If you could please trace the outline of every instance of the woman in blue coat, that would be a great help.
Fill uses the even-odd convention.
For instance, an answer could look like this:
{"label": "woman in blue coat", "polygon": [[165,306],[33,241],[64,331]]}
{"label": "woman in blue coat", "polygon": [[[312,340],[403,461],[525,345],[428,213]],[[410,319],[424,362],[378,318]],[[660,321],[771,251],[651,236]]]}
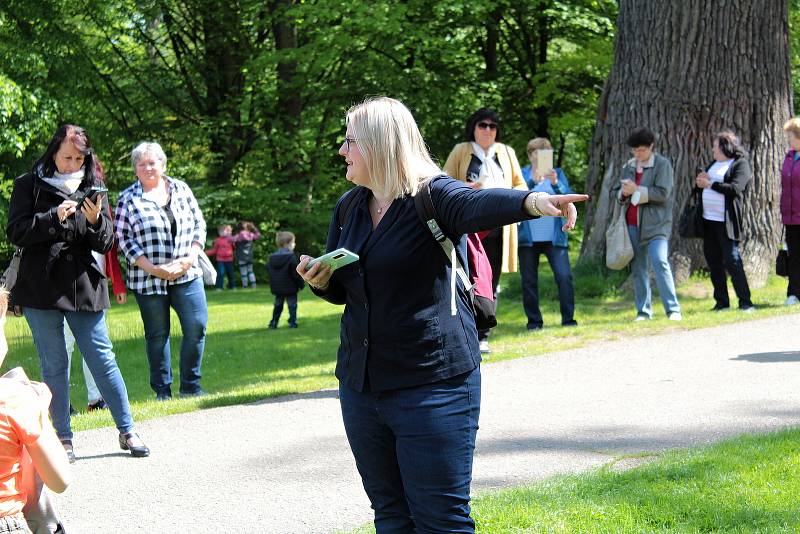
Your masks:
{"label": "woman in blue coat", "polygon": [[[343,247],[360,255],[359,261],[334,271],[319,263],[306,270],[310,258],[303,255],[297,269],[318,296],[335,304],[345,304],[336,369],[345,430],[365,489],[375,511],[376,532],[474,532],[474,523],[470,517],[469,492],[480,402],[480,357],[477,333],[468,294],[451,280],[451,263],[417,215],[413,198],[422,183],[442,173],[431,159],[412,115],[401,102],[388,98],[374,98],[357,105],[348,112],[346,138],[339,151],[347,165],[346,178],[358,186],[341,197],[348,197],[340,227],[341,198],[335,209],[327,240],[327,251]],[[462,259],[466,251],[464,234],[497,227],[542,215],[567,216],[566,229],[574,227],[577,212],[572,202],[587,199],[582,195],[555,196],[510,189],[476,190],[459,181],[444,177],[430,180],[431,197],[443,231],[456,244]]]}

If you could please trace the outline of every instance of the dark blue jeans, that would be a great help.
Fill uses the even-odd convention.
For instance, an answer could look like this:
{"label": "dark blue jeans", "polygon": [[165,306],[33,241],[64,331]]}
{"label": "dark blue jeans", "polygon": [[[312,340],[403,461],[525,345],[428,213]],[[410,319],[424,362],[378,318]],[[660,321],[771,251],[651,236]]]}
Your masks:
{"label": "dark blue jeans", "polygon": [[543,327],[543,320],[539,306],[538,275],[539,262],[541,253],[545,255],[551,267],[558,290],[562,325],[571,323],[574,318],[574,297],[573,278],[571,272],[567,247],[554,246],[549,242],[538,242],[530,246],[520,246],[518,250],[523,296],[523,305],[528,321],[528,327]]}
{"label": "dark blue jeans", "polygon": [[180,322],[183,334],[180,356],[180,392],[186,394],[196,393],[200,391],[201,365],[204,348],[208,315],[206,298],[202,278],[198,278],[190,282],[168,286],[168,294],[144,295],[134,292],[140,311],[144,326],[147,352],[150,370],[150,385],[157,395],[171,396],[172,377],[170,343],[170,306],[175,310]]}
{"label": "dark blue jeans", "polygon": [[704,228],[703,249],[714,290],[713,294],[717,307],[726,307],[730,305],[728,292],[726,271],[730,274],[733,286],[739,301],[739,307],[747,307],[752,306],[750,291],[739,250],[737,242],[728,237],[724,222],[711,221],[704,219]]}
{"label": "dark blue jeans", "polygon": [[274,304],[272,320],[271,320],[270,325],[277,326],[279,320],[283,310],[284,302],[286,302],[288,307],[289,317],[288,321],[289,325],[297,325],[297,305],[298,297],[296,293],[292,295],[276,295]]}
{"label": "dark blue jeans", "polygon": [[223,289],[224,277],[227,276],[228,280],[228,288],[233,290],[235,286],[234,277],[234,265],[232,261],[225,262],[223,261],[216,261],[217,274],[216,289]]}
{"label": "dark blue jeans", "polygon": [[356,391],[340,384],[340,401],[346,433],[363,485],[375,512],[374,522],[377,534],[436,533],[474,533],[474,523],[470,516],[470,491],[473,457],[480,407],[480,368],[450,379],[410,388],[373,393]]}

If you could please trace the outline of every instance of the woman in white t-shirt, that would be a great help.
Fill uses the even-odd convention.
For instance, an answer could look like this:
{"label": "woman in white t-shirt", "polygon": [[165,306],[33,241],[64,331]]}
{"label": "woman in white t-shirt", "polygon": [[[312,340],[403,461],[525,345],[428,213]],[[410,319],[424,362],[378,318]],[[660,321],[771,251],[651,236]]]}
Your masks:
{"label": "woman in white t-shirt", "polygon": [[752,176],[751,168],[745,153],[738,138],[733,132],[723,131],[716,135],[713,144],[713,161],[704,172],[699,173],[696,178],[696,186],[702,189],[702,202],[704,229],[703,248],[713,284],[715,304],[713,311],[725,310],[730,308],[727,286],[726,270],[730,276],[739,302],[739,310],[747,312],[754,311],[750,291],[738,246],[741,236],[743,195]]}

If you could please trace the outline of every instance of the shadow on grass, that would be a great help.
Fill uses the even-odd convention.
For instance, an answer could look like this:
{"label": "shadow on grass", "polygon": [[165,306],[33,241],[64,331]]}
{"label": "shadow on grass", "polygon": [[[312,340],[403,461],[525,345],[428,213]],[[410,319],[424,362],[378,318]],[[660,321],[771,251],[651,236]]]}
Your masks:
{"label": "shadow on grass", "polygon": [[731,359],[733,361],[746,361],[758,363],[798,362],[800,362],[800,351],[785,351],[783,352],[773,352],[759,353],[743,354]]}

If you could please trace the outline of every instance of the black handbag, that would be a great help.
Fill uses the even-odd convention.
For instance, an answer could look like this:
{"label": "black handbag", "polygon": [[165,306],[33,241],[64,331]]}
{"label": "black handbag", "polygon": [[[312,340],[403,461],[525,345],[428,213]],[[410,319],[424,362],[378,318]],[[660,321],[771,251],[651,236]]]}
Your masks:
{"label": "black handbag", "polygon": [[781,245],[782,247],[778,252],[776,259],[775,264],[776,275],[783,277],[788,277],[788,251],[785,247],[784,237],[785,227],[782,233]]}
{"label": "black handbag", "polygon": [[692,193],[680,219],[678,230],[680,236],[684,238],[704,238],[704,228],[702,214],[702,204],[700,195],[703,194],[695,187]]}

